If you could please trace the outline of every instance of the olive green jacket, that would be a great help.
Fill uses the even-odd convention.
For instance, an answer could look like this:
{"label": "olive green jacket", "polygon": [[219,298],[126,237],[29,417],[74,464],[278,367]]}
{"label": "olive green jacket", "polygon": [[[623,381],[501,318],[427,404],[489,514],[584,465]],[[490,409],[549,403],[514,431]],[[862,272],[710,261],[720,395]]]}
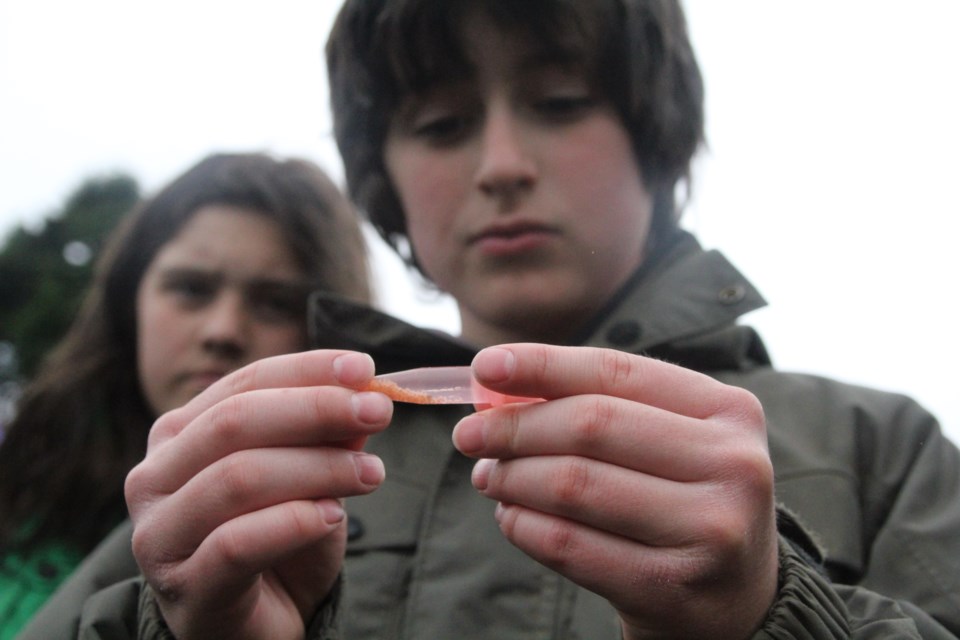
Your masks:
{"label": "olive green jacket", "polygon": [[[719,253],[703,251],[693,238],[684,233],[666,256],[637,274],[578,343],[654,355],[751,390],[764,404],[780,509],[780,592],[757,638],[957,638],[960,634],[960,453],[941,433],[935,420],[909,399],[810,376],[773,371],[761,342],[751,329],[734,324],[739,316],[764,304],[758,293]],[[372,495],[347,500],[350,534],[343,583],[313,622],[308,637],[356,639],[530,638],[600,640],[620,638],[616,615],[608,603],[526,557],[503,538],[493,518],[494,504],[471,488],[472,461],[452,449],[450,430],[468,408],[397,405],[393,426],[369,441],[368,449],[382,457],[388,473],[384,485]],[[149,588],[143,588],[131,559],[128,526],[105,543],[42,613],[23,639],[82,636],[89,638],[163,637],[166,632]],[[320,295],[312,303],[314,340],[318,346],[359,349],[374,354],[379,372],[416,366],[469,363],[475,351],[445,335],[419,330],[387,316]]]}

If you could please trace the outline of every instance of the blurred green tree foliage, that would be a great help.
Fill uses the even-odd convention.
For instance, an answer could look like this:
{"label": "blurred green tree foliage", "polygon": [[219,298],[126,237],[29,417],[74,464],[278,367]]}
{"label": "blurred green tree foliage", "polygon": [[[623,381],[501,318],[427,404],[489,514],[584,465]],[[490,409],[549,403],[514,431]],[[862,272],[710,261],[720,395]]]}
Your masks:
{"label": "blurred green tree foliage", "polygon": [[140,191],[137,181],[126,173],[89,178],[71,194],[62,208],[47,216],[40,230],[29,230],[21,226],[14,229],[0,248],[0,342],[6,341],[14,346],[20,378],[31,378],[45,353],[59,340],[68,328],[91,281],[93,266],[110,232],[139,199]]}

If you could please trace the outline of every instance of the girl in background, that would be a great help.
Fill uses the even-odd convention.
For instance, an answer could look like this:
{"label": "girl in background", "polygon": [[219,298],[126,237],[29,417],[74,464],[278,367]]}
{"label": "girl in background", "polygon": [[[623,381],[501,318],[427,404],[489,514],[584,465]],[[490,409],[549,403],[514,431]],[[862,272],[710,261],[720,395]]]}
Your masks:
{"label": "girl in background", "polygon": [[321,168],[301,159],[278,160],[263,154],[219,154],[204,159],[139,206],[113,234],[101,258],[91,288],[72,326],[25,391],[0,451],[0,640],[10,639],[82,559],[126,514],[122,484],[129,470],[144,457],[150,424],[161,414],[179,406],[224,375],[256,359],[307,348],[305,313],[307,296],[313,289],[325,289],[362,302],[369,299],[367,255],[357,220],[349,204]]}

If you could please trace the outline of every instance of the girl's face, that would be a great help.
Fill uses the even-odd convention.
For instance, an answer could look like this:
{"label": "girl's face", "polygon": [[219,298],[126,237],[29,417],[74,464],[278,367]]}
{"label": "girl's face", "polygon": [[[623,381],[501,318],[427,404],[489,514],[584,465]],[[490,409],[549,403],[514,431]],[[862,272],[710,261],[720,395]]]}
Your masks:
{"label": "girl's face", "polygon": [[457,298],[464,337],[480,345],[515,340],[562,341],[593,316],[641,263],[652,214],[652,198],[645,188],[627,131],[609,103],[596,95],[583,69],[561,65],[545,59],[530,41],[503,33],[482,18],[471,20],[465,32],[474,73],[408,99],[397,111],[389,129],[385,149],[385,163],[405,211],[409,236],[417,259],[431,280]]}
{"label": "girl's face", "polygon": [[136,304],[138,368],[141,386],[151,408],[158,415],[180,406],[227,373],[259,358],[300,350],[306,347],[305,302],[307,292],[304,276],[276,224],[266,216],[228,205],[210,205],[200,208],[171,240],[162,247],[146,270],[138,288]]}

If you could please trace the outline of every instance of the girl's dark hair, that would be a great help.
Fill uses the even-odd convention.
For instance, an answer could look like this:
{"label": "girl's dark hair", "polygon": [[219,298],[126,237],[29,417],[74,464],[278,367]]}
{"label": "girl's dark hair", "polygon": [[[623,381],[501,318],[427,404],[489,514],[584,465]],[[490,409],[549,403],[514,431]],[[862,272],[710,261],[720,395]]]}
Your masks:
{"label": "girl's dark hair", "polygon": [[370,297],[366,249],[354,210],[339,189],[317,165],[300,159],[278,160],[263,154],[215,154],[202,160],[123,218],[96,264],[94,280],[69,331],[44,362],[36,378],[25,389],[0,450],[0,552],[16,549],[27,550],[48,541],[66,541],[85,554],[126,514],[122,487],[127,473],[145,454],[148,430],[155,418],[140,389],[136,352],[136,295],[141,279],[156,254],[203,205],[234,205],[262,215],[276,222],[310,284],[366,303]]}
{"label": "girl's dark hair", "polygon": [[383,150],[390,120],[402,100],[470,68],[463,41],[463,22],[479,9],[502,29],[531,36],[559,61],[583,63],[590,78],[596,79],[600,93],[613,103],[629,132],[645,182],[655,198],[651,242],[670,234],[677,227],[680,211],[675,199],[676,186],[689,183],[692,160],[704,139],[703,82],[687,32],[685,17],[677,0],[413,0],[346,0],[334,25],[326,49],[336,139],[343,159],[349,192],[383,238],[402,253],[407,244],[405,216],[385,167]]}

